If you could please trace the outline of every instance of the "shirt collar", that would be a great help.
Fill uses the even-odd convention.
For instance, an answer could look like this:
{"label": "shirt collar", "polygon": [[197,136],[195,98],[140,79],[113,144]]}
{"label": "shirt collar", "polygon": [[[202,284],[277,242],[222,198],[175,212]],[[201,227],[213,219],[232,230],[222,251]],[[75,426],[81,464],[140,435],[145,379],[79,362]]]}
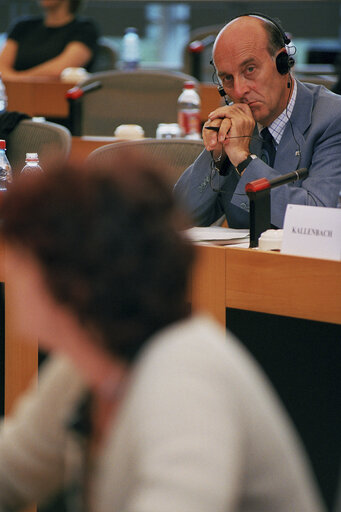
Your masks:
{"label": "shirt collar", "polygon": [[[291,117],[294,107],[296,99],[297,91],[297,84],[295,79],[291,78],[293,85],[293,91],[289,103],[283,111],[268,127],[269,130],[274,139],[276,146],[280,143],[282,137],[287,123]],[[259,134],[263,126],[258,123],[258,128]]]}

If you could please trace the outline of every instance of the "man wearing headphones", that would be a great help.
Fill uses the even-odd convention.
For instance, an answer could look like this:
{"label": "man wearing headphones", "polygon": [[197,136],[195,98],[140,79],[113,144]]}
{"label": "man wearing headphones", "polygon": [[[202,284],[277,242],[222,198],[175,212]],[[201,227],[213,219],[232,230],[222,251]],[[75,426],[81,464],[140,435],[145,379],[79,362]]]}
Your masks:
{"label": "man wearing headphones", "polygon": [[233,102],[211,112],[203,128],[203,139],[206,148],[193,164],[182,175],[175,187],[175,194],[184,202],[197,225],[209,225],[225,213],[229,227],[246,229],[249,225],[249,202],[244,188],[248,182],[264,177],[269,180],[306,166],[309,172],[307,178],[271,190],[271,223],[277,227],[282,227],[287,203],[335,207],[341,184],[341,98],[320,86],[300,83],[291,76],[290,70],[295,60],[288,54],[287,47],[290,41],[278,23],[264,15],[249,13],[233,19],[219,33],[213,46],[213,61],[221,92]]}

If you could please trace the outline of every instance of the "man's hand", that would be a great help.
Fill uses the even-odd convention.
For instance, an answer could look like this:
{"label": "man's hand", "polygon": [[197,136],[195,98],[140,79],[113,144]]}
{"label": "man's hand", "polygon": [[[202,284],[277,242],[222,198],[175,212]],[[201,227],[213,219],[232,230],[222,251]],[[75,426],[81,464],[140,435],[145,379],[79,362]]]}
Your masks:
{"label": "man's hand", "polygon": [[[255,125],[251,110],[247,104],[240,103],[227,106],[220,107],[209,114],[209,120],[204,124],[203,131],[203,139],[206,149],[213,152],[214,159],[222,153],[227,155],[232,164],[236,166],[246,158],[250,153],[249,147],[251,138]],[[205,127],[219,127],[219,132],[214,131]]]}

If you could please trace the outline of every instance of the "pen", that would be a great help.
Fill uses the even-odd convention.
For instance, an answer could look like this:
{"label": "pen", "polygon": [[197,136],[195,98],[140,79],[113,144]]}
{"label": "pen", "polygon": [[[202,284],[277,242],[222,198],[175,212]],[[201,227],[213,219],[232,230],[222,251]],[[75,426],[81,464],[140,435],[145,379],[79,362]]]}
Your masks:
{"label": "pen", "polygon": [[215,126],[205,126],[205,130],[206,129],[218,132],[220,128],[221,127]]}

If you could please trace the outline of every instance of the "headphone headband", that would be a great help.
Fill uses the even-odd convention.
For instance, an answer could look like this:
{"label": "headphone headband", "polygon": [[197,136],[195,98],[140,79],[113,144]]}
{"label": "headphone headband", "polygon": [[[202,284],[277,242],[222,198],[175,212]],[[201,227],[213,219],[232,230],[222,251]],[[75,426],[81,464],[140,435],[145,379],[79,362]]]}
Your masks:
{"label": "headphone headband", "polygon": [[[269,22],[274,26],[281,38],[284,49],[292,40],[287,36],[285,32],[279,23],[275,20],[269,16],[256,12],[248,12],[235,17],[231,21],[238,19],[242,17],[253,16],[258,18],[264,21]],[[282,75],[288,74],[293,66],[295,62],[292,56],[288,55],[288,51],[284,51],[279,53],[276,58],[276,67],[279,73]]]}
{"label": "headphone headband", "polygon": [[269,16],[256,12],[247,12],[235,17],[230,21],[232,21],[241,17],[252,16],[257,17],[264,20],[264,21],[268,21],[277,29],[281,36],[283,41],[283,46],[284,46],[288,45],[291,41],[291,40],[286,34],[284,30],[279,23],[274,19]]}

